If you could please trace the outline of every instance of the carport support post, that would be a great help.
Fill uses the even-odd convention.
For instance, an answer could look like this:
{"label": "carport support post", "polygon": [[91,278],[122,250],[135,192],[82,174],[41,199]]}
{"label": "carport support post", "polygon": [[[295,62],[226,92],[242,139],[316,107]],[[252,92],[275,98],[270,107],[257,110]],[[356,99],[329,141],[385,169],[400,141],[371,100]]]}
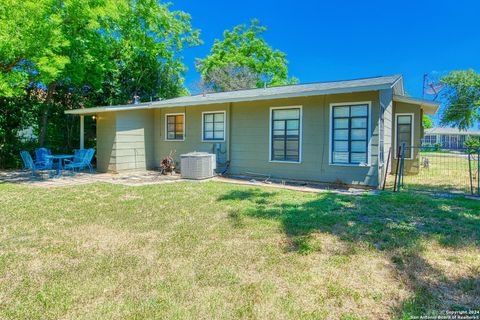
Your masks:
{"label": "carport support post", "polygon": [[82,115],[80,115],[80,149],[84,149],[84,116]]}

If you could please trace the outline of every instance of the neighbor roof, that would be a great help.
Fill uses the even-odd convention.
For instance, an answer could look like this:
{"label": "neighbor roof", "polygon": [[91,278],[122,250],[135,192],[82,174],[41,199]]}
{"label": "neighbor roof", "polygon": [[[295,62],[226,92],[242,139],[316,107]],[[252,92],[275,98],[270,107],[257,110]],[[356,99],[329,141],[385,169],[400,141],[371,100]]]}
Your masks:
{"label": "neighbor roof", "polygon": [[340,81],[310,83],[253,89],[194,95],[146,103],[112,106],[67,110],[66,114],[93,114],[103,112],[110,112],[128,110],[148,109],[204,105],[208,104],[264,100],[299,97],[319,95],[367,91],[371,91],[394,88],[394,91],[403,94],[403,88],[398,89],[394,87],[403,81],[401,75],[386,76],[342,81]]}
{"label": "neighbor roof", "polygon": [[431,135],[436,134],[448,134],[467,135],[480,135],[480,130],[460,130],[456,128],[431,128],[429,129],[425,129],[425,134]]}

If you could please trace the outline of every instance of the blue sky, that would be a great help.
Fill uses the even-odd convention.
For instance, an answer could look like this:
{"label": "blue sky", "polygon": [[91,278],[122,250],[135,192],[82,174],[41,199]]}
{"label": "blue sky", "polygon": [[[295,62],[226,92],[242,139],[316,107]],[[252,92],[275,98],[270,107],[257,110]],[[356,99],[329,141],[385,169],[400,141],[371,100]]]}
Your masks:
{"label": "blue sky", "polygon": [[301,83],[356,78],[400,73],[404,75],[406,90],[411,96],[422,97],[422,74],[435,71],[444,73],[451,70],[472,68],[480,72],[480,1],[411,0],[401,1],[302,1],[264,0],[222,1],[218,0],[202,1],[173,0],[173,8],[191,13],[193,26],[200,29],[204,44],[198,47],[187,49],[184,54],[185,62],[189,69],[185,82],[189,88],[200,78],[194,67],[194,58],[207,56],[215,38],[221,38],[223,31],[256,18],[269,29],[263,36],[271,46],[286,53],[289,61],[289,74],[298,78]]}

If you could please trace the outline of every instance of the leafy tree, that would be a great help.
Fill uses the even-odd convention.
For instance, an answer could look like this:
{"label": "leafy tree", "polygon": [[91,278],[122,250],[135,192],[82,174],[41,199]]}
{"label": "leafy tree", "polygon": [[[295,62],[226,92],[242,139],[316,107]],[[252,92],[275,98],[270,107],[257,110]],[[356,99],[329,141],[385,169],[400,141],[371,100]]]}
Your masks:
{"label": "leafy tree", "polygon": [[447,105],[441,121],[443,125],[453,125],[460,129],[467,129],[473,125],[476,121],[480,119],[480,75],[473,70],[468,70],[464,71],[452,71],[441,80],[447,85],[444,95]]}
{"label": "leafy tree", "polygon": [[[278,50],[274,50],[261,36],[266,30],[265,26],[261,26],[258,20],[252,20],[250,26],[242,25],[234,27],[232,31],[228,30],[224,31],[223,40],[216,39],[211,50],[209,55],[203,59],[197,59],[196,64],[197,69],[200,73],[203,80],[207,83],[211,82],[215,77],[213,75],[220,72],[227,72],[247,68],[256,75],[256,87],[283,85],[297,82],[296,79],[292,79],[288,77],[288,72],[286,54]],[[218,91],[224,91],[231,87],[235,87],[235,85],[223,81],[211,85]]]}
{"label": "leafy tree", "polygon": [[[169,12],[169,5],[158,4],[156,1],[144,0],[135,1],[131,0],[127,9],[123,9],[119,21],[109,27],[115,41],[113,55],[114,66],[108,74],[108,79],[104,82],[105,88],[108,97],[106,102],[114,104],[125,103],[131,100],[133,96],[139,96],[141,101],[148,101],[152,99],[169,98],[187,94],[183,77],[187,67],[182,63],[180,53],[188,46],[200,45],[199,30],[193,30],[190,21],[192,17],[181,11]],[[118,39],[116,35],[121,35]]]}
{"label": "leafy tree", "polygon": [[[50,146],[54,144],[70,148],[78,135],[78,119],[64,115],[64,109],[83,108],[99,105],[130,103],[136,95],[143,101],[187,94],[183,81],[186,68],[182,61],[181,53],[186,47],[200,44],[199,31],[192,28],[190,16],[183,11],[170,11],[170,5],[151,0],[3,0],[0,9],[0,98],[22,110],[19,116],[31,122],[5,120],[7,116],[0,114],[1,131],[12,130],[11,126],[31,126],[38,129],[38,141],[40,145]],[[16,143],[12,140],[6,144]]]}
{"label": "leafy tree", "polygon": [[62,50],[69,44],[61,30],[62,22],[58,1],[50,0],[28,0],[24,1],[10,0],[3,0],[0,9],[0,97],[10,97],[25,94],[26,87],[30,82],[43,83],[49,83],[58,79],[66,64],[70,62],[69,57],[63,54]]}
{"label": "leafy tree", "polygon": [[257,75],[249,68],[245,66],[242,67],[231,64],[226,65],[213,68],[201,81],[199,85],[199,90],[209,92],[230,91],[242,89],[253,88],[257,87]]}
{"label": "leafy tree", "polygon": [[480,152],[480,137],[470,137],[469,139],[464,142],[466,143],[464,143],[467,148],[473,152]]}
{"label": "leafy tree", "polygon": [[423,128],[428,129],[433,128],[433,123],[432,119],[428,116],[427,115],[423,115],[422,121],[423,123]]}

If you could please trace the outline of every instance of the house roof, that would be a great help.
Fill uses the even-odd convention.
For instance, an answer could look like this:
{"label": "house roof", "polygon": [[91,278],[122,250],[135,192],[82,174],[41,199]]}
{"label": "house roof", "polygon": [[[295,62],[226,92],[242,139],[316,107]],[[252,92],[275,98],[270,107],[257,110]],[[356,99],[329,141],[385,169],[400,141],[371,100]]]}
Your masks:
{"label": "house roof", "polygon": [[405,103],[418,105],[421,107],[425,114],[435,114],[438,109],[440,105],[438,102],[417,98],[407,96],[403,95],[393,95],[393,100],[397,102],[401,102]]}
{"label": "house roof", "polygon": [[194,95],[146,103],[89,108],[69,110],[64,112],[68,114],[79,114],[79,115],[130,110],[164,108],[203,105],[209,104],[277,99],[319,95],[369,91],[373,91],[392,88],[396,94],[403,94],[403,79],[401,75],[386,76],[358,79],[350,80],[291,85],[252,89]]}
{"label": "house roof", "polygon": [[425,129],[425,135],[442,134],[448,134],[467,135],[480,135],[480,130],[460,130],[456,128],[441,128],[437,127],[439,128],[433,128]]}

